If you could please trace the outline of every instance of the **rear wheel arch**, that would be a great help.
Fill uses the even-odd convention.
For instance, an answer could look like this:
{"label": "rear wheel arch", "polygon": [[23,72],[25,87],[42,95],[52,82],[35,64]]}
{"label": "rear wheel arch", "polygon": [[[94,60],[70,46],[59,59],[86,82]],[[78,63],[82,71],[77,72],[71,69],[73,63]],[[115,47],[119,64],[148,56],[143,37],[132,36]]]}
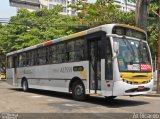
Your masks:
{"label": "rear wheel arch", "polygon": [[81,80],[77,80],[73,83],[72,88],[72,94],[74,99],[78,101],[81,101],[86,99],[85,87],[82,81]]}
{"label": "rear wheel arch", "polygon": [[76,77],[72,78],[69,84],[69,92],[73,92],[72,91],[73,84],[77,81],[79,81],[83,84],[84,88],[85,86],[83,82],[82,79],[79,78],[79,77]]}

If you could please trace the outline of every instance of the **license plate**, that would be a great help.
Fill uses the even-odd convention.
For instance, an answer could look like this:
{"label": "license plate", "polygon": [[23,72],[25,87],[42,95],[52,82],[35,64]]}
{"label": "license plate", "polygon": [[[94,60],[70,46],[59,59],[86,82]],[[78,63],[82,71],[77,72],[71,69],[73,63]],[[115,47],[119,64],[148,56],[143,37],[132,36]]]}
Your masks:
{"label": "license plate", "polygon": [[138,90],[143,90],[144,88],[144,86],[138,86]]}

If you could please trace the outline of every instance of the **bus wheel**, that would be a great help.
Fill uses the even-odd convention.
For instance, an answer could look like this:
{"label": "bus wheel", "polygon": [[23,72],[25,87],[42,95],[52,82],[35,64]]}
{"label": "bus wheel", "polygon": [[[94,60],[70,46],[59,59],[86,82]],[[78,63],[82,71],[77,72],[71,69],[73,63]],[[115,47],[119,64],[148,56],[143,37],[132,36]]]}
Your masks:
{"label": "bus wheel", "polygon": [[72,87],[72,94],[74,99],[80,101],[84,100],[86,98],[84,85],[83,84],[81,81],[78,81],[74,82],[74,83]]}
{"label": "bus wheel", "polygon": [[27,80],[23,80],[22,85],[22,87],[23,91],[28,91],[28,84]]}
{"label": "bus wheel", "polygon": [[108,100],[112,100],[116,98],[118,96],[106,96],[105,98]]}

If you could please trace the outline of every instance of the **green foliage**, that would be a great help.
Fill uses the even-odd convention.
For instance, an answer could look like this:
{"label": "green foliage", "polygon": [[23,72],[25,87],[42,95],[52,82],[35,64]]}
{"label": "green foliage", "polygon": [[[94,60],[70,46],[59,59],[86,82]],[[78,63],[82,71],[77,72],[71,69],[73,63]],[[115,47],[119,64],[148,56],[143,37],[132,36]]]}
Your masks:
{"label": "green foliage", "polygon": [[[88,4],[81,0],[79,0],[76,5],[69,5],[69,7],[72,7],[77,12],[77,16],[64,16],[59,14],[59,12],[64,8],[61,6],[57,5],[55,9],[49,10],[45,8],[39,11],[33,12],[29,12],[28,10],[22,9],[18,10],[17,15],[12,17],[11,16],[10,24],[6,25],[4,25],[0,24],[0,54],[2,58],[3,56],[3,65],[4,63],[5,55],[8,51],[9,52],[30,46],[43,42],[48,40],[53,39],[74,33],[85,29],[94,27],[99,25],[111,23],[122,23],[126,24],[135,25],[135,12],[124,12],[117,10],[120,6],[113,4],[114,0],[97,0],[97,2],[92,4]],[[149,33],[149,44],[151,48],[153,53],[156,54],[157,52],[157,44],[157,37],[158,31],[157,26],[157,22],[154,17],[152,19],[150,16],[149,21],[148,29]],[[154,11],[157,7],[155,2],[152,6],[151,4],[149,11]],[[130,1],[135,2],[135,0],[127,0],[125,1]]]}
{"label": "green foliage", "polygon": [[53,39],[67,35],[79,31],[79,29],[73,27],[71,28],[66,26],[74,24],[78,21],[77,18],[69,16],[64,16],[57,14],[62,10],[62,6],[58,6],[53,10],[43,9],[39,11],[33,12],[29,12],[28,10],[24,9],[22,9],[18,10],[17,15],[12,17],[11,16],[10,24],[4,25],[0,24],[0,60],[1,64],[5,65],[5,57],[6,53],[20,49],[27,47]]}
{"label": "green foliage", "polygon": [[26,9],[22,9],[18,10],[17,15],[12,17],[11,16],[10,24],[6,25],[0,25],[0,32],[1,32],[0,36],[1,52],[5,54],[5,53],[9,52],[30,46],[52,39],[54,39],[60,37],[89,28],[97,26],[102,24],[113,23],[121,23],[134,24],[133,17],[134,19],[134,13],[124,13],[118,10],[117,9],[118,6],[113,4],[113,0],[99,0],[94,4],[87,4],[80,0],[75,6],[70,6],[76,10],[74,11],[79,11],[77,16],[64,16],[59,14],[63,7],[58,5],[55,9],[49,10],[45,8],[39,11],[34,12],[30,12]]}
{"label": "green foliage", "polygon": [[71,7],[78,11],[78,15],[80,22],[81,25],[88,26],[88,28],[94,27],[99,25],[111,23],[122,23],[131,24],[131,25],[135,24],[134,21],[134,12],[129,12],[125,13],[117,9],[121,6],[113,4],[114,0],[97,0],[97,2],[93,4],[89,4],[85,3],[81,0],[79,0],[76,5],[69,6]]}
{"label": "green foliage", "polygon": [[152,24],[152,25],[148,27],[149,35],[149,40],[148,38],[150,49],[151,47],[152,56],[154,56],[152,57],[157,56],[158,52],[158,33],[159,31],[156,25],[158,24]]}
{"label": "green foliage", "polygon": [[148,33],[149,37],[147,38],[149,38],[148,42],[149,40],[149,45],[151,49],[152,55],[154,57],[158,55],[158,33],[160,30],[160,19],[156,13],[156,9],[157,10],[159,6],[158,5],[158,1],[152,0],[150,4],[149,11],[149,15],[148,22],[149,20],[148,25]]}
{"label": "green foliage", "polygon": [[71,29],[64,27],[70,24],[74,23],[74,18],[72,18],[69,16],[62,16],[57,13],[63,8],[61,6],[57,6],[54,10],[42,9],[41,11],[33,12],[29,12],[29,11],[24,9],[20,9],[17,14],[17,16],[12,17],[10,21],[10,24],[2,26],[1,30],[0,28],[1,33],[0,38],[1,39],[0,43],[3,43],[2,48],[2,50],[4,53],[23,48],[43,42],[47,40],[48,40],[64,36],[65,35],[67,35],[67,33],[72,33],[77,30],[73,29],[75,28]]}

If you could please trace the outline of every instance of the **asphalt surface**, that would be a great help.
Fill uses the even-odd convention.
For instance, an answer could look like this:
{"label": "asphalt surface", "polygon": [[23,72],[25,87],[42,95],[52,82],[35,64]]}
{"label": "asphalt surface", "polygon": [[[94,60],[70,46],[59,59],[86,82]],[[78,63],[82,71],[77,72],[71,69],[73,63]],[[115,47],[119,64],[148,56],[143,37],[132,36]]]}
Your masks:
{"label": "asphalt surface", "polygon": [[[148,118],[148,113],[153,114],[149,116],[152,117],[160,119],[160,97],[140,96],[133,97],[123,96],[118,97],[115,99],[111,101],[109,101],[102,97],[88,97],[86,101],[80,102],[81,101],[76,101],[73,99],[71,94],[62,93],[50,91],[38,90],[31,89],[29,92],[24,92],[20,89],[15,88],[12,86],[3,81],[0,81],[0,114],[1,112],[0,118],[7,119],[6,117],[11,116],[16,118],[16,117],[18,113],[18,119],[20,118],[29,119],[36,119],[34,118],[40,119],[61,118],[80,119],[84,118],[91,119],[103,118],[112,119],[118,119],[143,118]],[[11,114],[15,114],[16,115],[11,115]],[[155,114],[157,115],[152,115]]]}

